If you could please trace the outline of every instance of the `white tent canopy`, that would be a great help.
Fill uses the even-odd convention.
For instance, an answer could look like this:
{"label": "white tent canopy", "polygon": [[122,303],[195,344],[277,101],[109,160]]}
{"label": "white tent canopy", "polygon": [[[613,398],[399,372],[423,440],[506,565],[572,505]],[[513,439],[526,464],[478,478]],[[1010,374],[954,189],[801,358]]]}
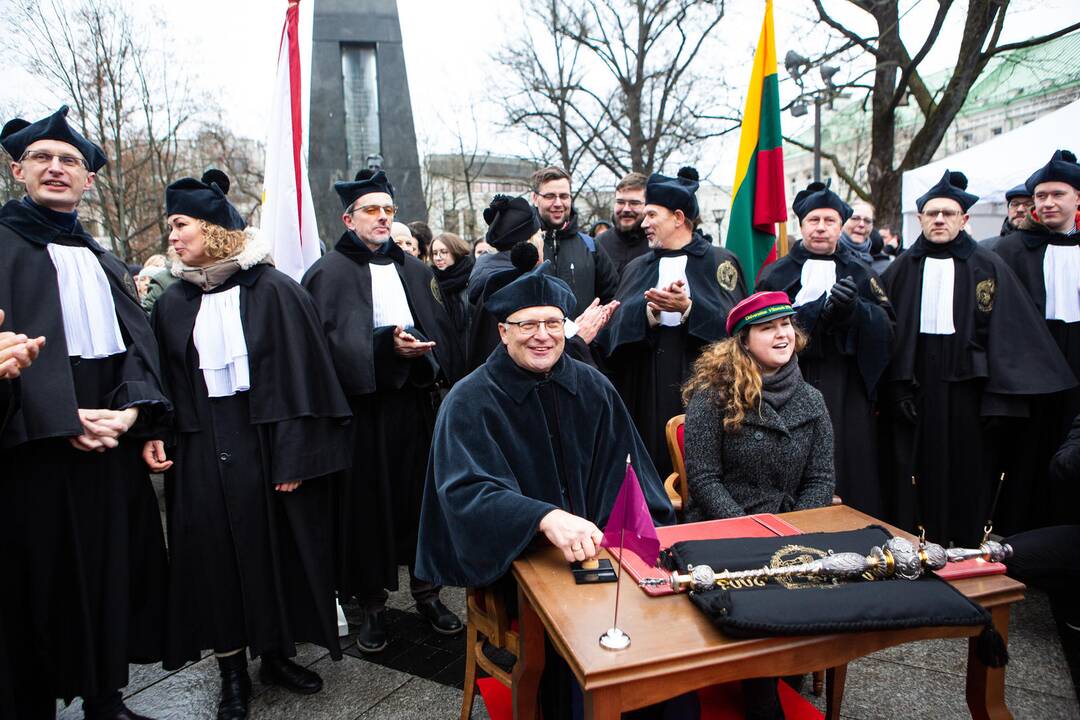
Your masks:
{"label": "white tent canopy", "polygon": [[972,233],[976,240],[996,235],[1005,216],[1004,193],[1012,187],[1021,183],[1049,160],[1055,150],[1063,147],[1075,150],[1080,124],[1080,99],[1029,123],[976,146],[902,174],[903,235],[906,247],[915,241],[920,232],[915,209],[915,200],[939,181],[946,169],[963,172],[969,179],[968,191],[980,197],[980,201],[969,210]]}

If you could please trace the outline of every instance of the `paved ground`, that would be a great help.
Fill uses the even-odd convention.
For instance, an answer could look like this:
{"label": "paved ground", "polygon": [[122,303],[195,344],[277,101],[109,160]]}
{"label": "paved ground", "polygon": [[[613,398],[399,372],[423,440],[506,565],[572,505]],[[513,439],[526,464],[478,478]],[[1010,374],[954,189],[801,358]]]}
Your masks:
{"label": "paved ground", "polygon": [[[303,698],[259,684],[253,671],[255,686],[251,720],[394,720],[440,720],[456,718],[460,710],[464,644],[463,635],[448,639],[431,632],[414,612],[408,592],[398,592],[391,598],[391,629],[397,639],[374,661],[361,658],[353,645],[343,646],[347,655],[335,664],[322,648],[302,646],[299,661],[319,672],[326,683],[323,692]],[[910,644],[884,651],[850,665],[842,716],[860,720],[968,718],[963,698],[966,640],[944,640]],[[1033,590],[1026,601],[1014,610],[1010,641],[1011,661],[1006,676],[1008,705],[1017,719],[1048,720],[1080,717],[1080,708],[1047,597]],[[133,667],[131,684],[126,691],[129,705],[138,712],[163,720],[214,720],[218,684],[215,660],[209,657],[171,674],[154,667]],[[446,590],[447,604],[463,614],[464,598],[461,590]],[[64,720],[78,720],[82,715],[77,703],[58,714]],[[472,718],[488,718],[482,700],[478,698]]]}
{"label": "paved ground", "polygon": [[[251,720],[446,720],[459,717],[464,667],[464,634],[449,639],[433,632],[414,610],[408,590],[391,595],[388,626],[393,638],[388,648],[377,656],[361,657],[351,638],[343,638],[343,661],[333,662],[324,649],[302,645],[297,661],[319,672],[326,684],[320,693],[304,698],[257,682],[257,660],[250,668],[254,684]],[[967,640],[937,640],[904,645],[874,654],[849,665],[842,716],[854,720],[947,719],[968,717],[964,697]],[[1011,660],[1006,673],[1006,700],[1016,720],[1080,719],[1080,713],[1073,678],[1080,677],[1080,631],[1069,636],[1069,662],[1058,635],[1057,623],[1046,595],[1030,589],[1026,600],[1013,609],[1009,645]],[[124,694],[131,709],[159,720],[214,720],[219,686],[215,659],[208,657],[172,673],[153,666],[132,666],[131,681]],[[464,590],[446,589],[443,600],[464,619]],[[57,713],[60,720],[80,720],[83,715],[78,701]],[[472,718],[489,718],[478,692]],[[401,568],[400,587],[408,588],[408,574]],[[346,606],[346,613],[355,628],[353,608]],[[823,709],[824,702],[807,695]]]}

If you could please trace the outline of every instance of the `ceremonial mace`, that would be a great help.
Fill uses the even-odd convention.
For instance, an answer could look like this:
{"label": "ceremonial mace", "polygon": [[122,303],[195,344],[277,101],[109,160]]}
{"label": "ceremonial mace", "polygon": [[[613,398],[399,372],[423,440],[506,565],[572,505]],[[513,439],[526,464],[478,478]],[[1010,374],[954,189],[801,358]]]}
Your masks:
{"label": "ceremonial mace", "polygon": [[870,580],[896,577],[907,580],[916,580],[928,571],[942,569],[950,562],[959,562],[973,558],[981,558],[990,562],[998,562],[1012,556],[1012,548],[1007,544],[986,540],[976,549],[955,548],[947,550],[935,543],[923,542],[917,547],[903,537],[893,537],[881,546],[874,546],[866,556],[853,552],[830,553],[824,557],[810,562],[778,567],[765,566],[759,569],[717,572],[707,565],[689,566],[687,574],[672,573],[669,578],[647,578],[639,582],[641,587],[668,585],[676,592],[687,590],[702,591],[716,586],[733,589],[763,586],[768,580],[798,577],[811,577],[823,580],[848,580],[866,576]]}

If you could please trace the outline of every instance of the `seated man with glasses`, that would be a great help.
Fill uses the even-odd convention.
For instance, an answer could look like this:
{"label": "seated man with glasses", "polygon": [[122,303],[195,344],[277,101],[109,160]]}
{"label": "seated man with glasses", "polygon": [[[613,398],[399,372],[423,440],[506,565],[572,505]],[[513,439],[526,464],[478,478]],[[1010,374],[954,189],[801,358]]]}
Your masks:
{"label": "seated man with glasses", "polygon": [[[362,652],[375,653],[386,648],[385,609],[388,589],[398,589],[398,565],[413,565],[421,496],[438,398],[460,376],[461,352],[431,268],[393,243],[390,226],[396,213],[393,187],[383,171],[361,170],[354,181],[334,184],[343,204],[344,231],[334,248],[309,268],[302,281],[314,300],[328,338],[330,353],[354,416],[353,467],[339,479],[337,505],[338,590],[343,600],[356,595],[363,615],[356,645]],[[457,634],[463,625],[439,600],[439,587],[412,578],[410,587],[418,612],[440,633]]]}
{"label": "seated man with glasses", "polygon": [[[610,382],[595,369],[564,355],[564,324],[576,301],[567,284],[551,275],[548,262],[491,295],[485,307],[498,319],[502,344],[482,366],[451,389],[440,410],[427,471],[416,566],[417,575],[433,583],[472,587],[490,586],[507,576],[511,563],[535,541],[557,546],[568,563],[597,556],[605,522],[624,479],[627,455],[631,458],[655,523],[674,523],[674,514],[658,476],[631,419]],[[541,691],[545,719],[563,717],[566,707],[553,698],[548,683],[561,684],[557,673],[554,679],[547,673]]]}
{"label": "seated man with glasses", "polygon": [[999,255],[977,244],[963,228],[968,220],[967,211],[979,198],[966,191],[967,179],[962,173],[946,171],[941,180],[916,201],[922,233],[910,249],[901,254],[882,277],[896,313],[896,349],[884,380],[883,399],[892,405],[880,414],[892,452],[882,465],[883,473],[892,473],[890,485],[897,494],[892,522],[913,531],[917,520],[925,527],[928,538],[944,545],[978,543],[990,513],[1004,458],[1024,452],[1022,436],[1005,420],[1028,416],[1031,397],[1075,386],[1073,375],[1023,286]]}

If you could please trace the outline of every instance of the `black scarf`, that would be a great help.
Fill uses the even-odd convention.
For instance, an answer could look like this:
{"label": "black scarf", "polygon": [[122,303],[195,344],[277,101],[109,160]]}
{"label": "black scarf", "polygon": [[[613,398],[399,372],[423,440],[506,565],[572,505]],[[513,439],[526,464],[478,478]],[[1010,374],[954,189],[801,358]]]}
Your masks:
{"label": "black scarf", "polygon": [[976,249],[976,243],[968,233],[961,231],[953,240],[947,243],[935,243],[928,241],[922,233],[909,250],[915,258],[929,257],[942,259],[946,257],[950,257],[961,260],[968,260]]}
{"label": "black scarf", "polygon": [[791,398],[798,387],[803,381],[799,368],[797,355],[793,354],[788,362],[771,375],[762,375],[762,384],[761,397],[763,401],[779,413],[781,409]]}
{"label": "black scarf", "polygon": [[77,229],[78,221],[78,215],[77,211],[67,212],[57,211],[41,205],[32,200],[27,196],[23,196],[22,201],[23,205],[37,213],[40,218],[55,229],[68,234],[77,234],[81,228]]}
{"label": "black scarf", "polygon": [[455,294],[463,290],[467,284],[474,265],[474,259],[470,254],[458,259],[451,265],[441,270],[436,267],[432,266],[432,271],[441,291],[445,295]]}
{"label": "black scarf", "polygon": [[387,258],[391,261],[396,262],[400,265],[404,263],[404,251],[395,243],[389,240],[383,243],[376,251],[372,251],[352,230],[347,230],[341,237],[335,246],[336,250],[355,262],[359,264],[365,264],[373,261],[377,264],[387,264]]}

